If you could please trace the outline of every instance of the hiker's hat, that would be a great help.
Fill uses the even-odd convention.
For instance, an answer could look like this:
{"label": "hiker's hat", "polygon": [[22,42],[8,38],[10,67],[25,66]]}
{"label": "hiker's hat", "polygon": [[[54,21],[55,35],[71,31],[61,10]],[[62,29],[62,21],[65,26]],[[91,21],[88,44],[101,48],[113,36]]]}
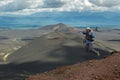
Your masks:
{"label": "hiker's hat", "polygon": [[87,27],[86,30],[91,30],[91,28],[89,27]]}

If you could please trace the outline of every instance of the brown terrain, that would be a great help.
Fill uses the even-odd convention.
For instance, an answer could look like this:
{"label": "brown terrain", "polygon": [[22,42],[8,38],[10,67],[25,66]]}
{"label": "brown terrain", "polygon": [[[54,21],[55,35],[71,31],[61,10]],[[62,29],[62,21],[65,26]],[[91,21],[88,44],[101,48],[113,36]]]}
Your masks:
{"label": "brown terrain", "polygon": [[28,76],[30,77],[25,79],[28,80],[120,80],[120,51],[118,52],[113,52],[112,55],[104,59],[98,60],[92,60],[85,62],[79,63],[72,65],[60,67],[58,67],[54,70],[47,72],[41,73],[43,74],[37,74],[32,76]]}

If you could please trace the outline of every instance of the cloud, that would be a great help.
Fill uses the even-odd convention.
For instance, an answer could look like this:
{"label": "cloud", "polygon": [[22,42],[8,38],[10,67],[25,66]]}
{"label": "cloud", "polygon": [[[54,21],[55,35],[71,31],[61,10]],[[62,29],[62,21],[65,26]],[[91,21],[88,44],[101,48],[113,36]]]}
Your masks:
{"label": "cloud", "polygon": [[49,12],[56,11],[80,11],[78,12],[85,11],[99,11],[97,12],[102,11],[120,11],[120,0],[0,0],[0,12],[2,13],[6,13],[21,14],[25,14],[23,13],[28,14],[26,13],[30,14],[28,13],[42,12],[47,11],[47,12],[51,11]]}
{"label": "cloud", "polygon": [[112,7],[120,5],[120,0],[89,0],[89,1],[99,7],[101,6],[102,7]]}
{"label": "cloud", "polygon": [[44,0],[43,3],[44,3],[42,7],[45,8],[57,8],[62,7],[65,3],[60,0]]}
{"label": "cloud", "polygon": [[95,6],[97,6],[93,9],[97,10],[104,11],[120,11],[120,0],[88,0]]}

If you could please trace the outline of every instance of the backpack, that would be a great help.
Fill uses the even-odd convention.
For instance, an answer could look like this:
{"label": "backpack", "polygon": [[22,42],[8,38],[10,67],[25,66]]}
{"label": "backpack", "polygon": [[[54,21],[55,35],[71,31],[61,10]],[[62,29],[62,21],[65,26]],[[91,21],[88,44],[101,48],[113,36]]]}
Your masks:
{"label": "backpack", "polygon": [[94,39],[92,38],[94,38],[93,34],[89,34],[89,32],[86,32],[86,34],[85,39],[90,41],[94,41]]}

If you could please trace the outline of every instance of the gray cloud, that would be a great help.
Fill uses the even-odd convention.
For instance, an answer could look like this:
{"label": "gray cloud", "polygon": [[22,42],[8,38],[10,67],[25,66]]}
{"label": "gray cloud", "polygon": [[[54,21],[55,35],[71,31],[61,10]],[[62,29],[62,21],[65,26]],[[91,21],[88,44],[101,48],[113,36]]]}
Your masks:
{"label": "gray cloud", "polygon": [[65,3],[59,0],[45,0],[43,1],[44,5],[41,7],[46,8],[57,8],[62,7]]}
{"label": "gray cloud", "polygon": [[97,6],[102,7],[113,7],[119,5],[120,5],[120,0],[89,0],[89,1]]}
{"label": "gray cloud", "polygon": [[[2,6],[0,6],[0,11],[11,12],[22,10],[28,7],[29,7],[29,5],[27,1],[21,0],[17,0],[13,1],[11,0],[11,2],[7,2],[9,3]],[[6,0],[4,0],[4,1],[5,1]],[[24,2],[24,3],[23,4],[23,2]]]}

